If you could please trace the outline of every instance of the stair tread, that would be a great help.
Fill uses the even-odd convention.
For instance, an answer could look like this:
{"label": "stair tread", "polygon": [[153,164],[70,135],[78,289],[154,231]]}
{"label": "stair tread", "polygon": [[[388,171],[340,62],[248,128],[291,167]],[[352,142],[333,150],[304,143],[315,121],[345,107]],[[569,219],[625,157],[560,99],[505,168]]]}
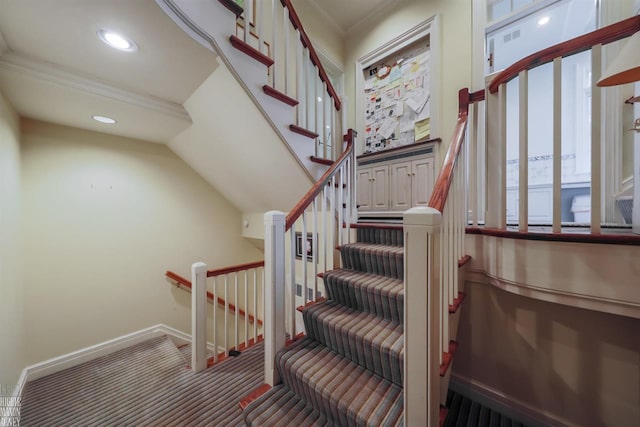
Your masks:
{"label": "stair tread", "polygon": [[403,386],[403,372],[404,350],[403,325],[397,322],[347,307],[333,301],[328,301],[323,303],[311,305],[303,310],[303,318],[308,336],[359,365],[368,369],[399,386]]}
{"label": "stair tread", "polygon": [[245,423],[249,426],[280,426],[286,419],[288,424],[307,427],[324,426],[330,425],[325,416],[318,411],[308,405],[297,395],[285,385],[277,385],[250,404],[245,411]]}
{"label": "stair tread", "polygon": [[351,308],[370,313],[398,322],[403,324],[404,314],[404,282],[398,278],[390,277],[349,269],[337,269],[326,272],[323,277],[329,299],[340,303]]}
{"label": "stair tread", "polygon": [[345,268],[391,277],[402,279],[404,278],[404,248],[401,246],[397,246],[375,243],[363,243],[360,242],[343,245],[340,248],[342,263]]}
{"label": "stair tread", "polygon": [[356,226],[357,241],[363,243],[385,244],[395,246],[402,247],[404,239],[402,224],[384,224],[386,225],[379,224],[369,226],[362,225]]}
{"label": "stair tread", "polygon": [[326,416],[329,422],[341,425],[365,425],[369,426],[390,425],[398,425],[403,423],[403,388],[385,379],[309,338],[305,338],[278,353],[276,357],[277,366],[284,384],[299,396],[304,398],[306,403]]}

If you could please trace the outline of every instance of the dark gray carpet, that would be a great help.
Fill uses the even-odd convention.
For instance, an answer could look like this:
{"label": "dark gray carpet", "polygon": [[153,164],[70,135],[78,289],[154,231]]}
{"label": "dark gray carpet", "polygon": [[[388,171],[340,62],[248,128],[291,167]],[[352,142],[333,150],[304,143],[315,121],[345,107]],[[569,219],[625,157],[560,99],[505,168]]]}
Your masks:
{"label": "dark gray carpet", "polygon": [[58,373],[27,383],[22,398],[21,426],[99,426],[114,425],[137,426],[144,425],[165,426],[198,426],[202,425],[229,426],[243,425],[242,413],[238,405],[239,400],[263,382],[263,344],[258,345],[247,350],[238,356],[197,374],[186,368],[187,362],[169,338],[159,337]]}

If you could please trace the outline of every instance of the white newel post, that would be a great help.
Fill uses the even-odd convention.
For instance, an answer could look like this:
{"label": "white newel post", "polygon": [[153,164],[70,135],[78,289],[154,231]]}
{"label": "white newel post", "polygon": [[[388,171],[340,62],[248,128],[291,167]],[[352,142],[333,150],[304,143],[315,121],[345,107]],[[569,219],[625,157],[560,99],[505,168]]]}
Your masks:
{"label": "white newel post", "polygon": [[265,212],[265,261],[264,272],[265,276],[264,283],[264,338],[265,344],[264,348],[265,362],[265,383],[272,386],[280,382],[275,363],[276,352],[285,346],[285,296],[284,292],[285,282],[285,230],[286,218],[283,212],[275,211]]}
{"label": "white newel post", "polygon": [[207,350],[206,327],[206,310],[207,300],[206,289],[207,265],[201,262],[193,263],[191,270],[192,292],[192,353],[191,364],[193,372],[199,372],[205,369],[207,365]]}
{"label": "white newel post", "polygon": [[441,213],[435,209],[428,207],[416,207],[405,212],[403,220],[404,234],[404,284],[405,288],[404,309],[405,356],[404,363],[404,400],[405,420],[408,427],[426,426],[437,427],[439,422],[440,389],[439,380],[439,343],[441,331],[440,318],[440,286],[438,266],[440,265],[440,235]]}

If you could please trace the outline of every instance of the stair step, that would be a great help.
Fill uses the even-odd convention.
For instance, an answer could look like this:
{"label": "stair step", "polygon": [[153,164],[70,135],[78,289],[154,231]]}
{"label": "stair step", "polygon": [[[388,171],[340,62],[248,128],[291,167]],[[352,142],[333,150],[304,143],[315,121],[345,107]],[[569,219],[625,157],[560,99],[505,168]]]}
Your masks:
{"label": "stair step", "polygon": [[366,313],[370,313],[389,320],[402,324],[404,317],[404,285],[401,279],[383,276],[347,269],[337,269],[325,273],[323,278],[328,298],[343,305]]}
{"label": "stair step", "polygon": [[234,47],[247,55],[269,67],[274,64],[274,60],[269,57],[234,35],[230,35],[230,41],[233,46]]}
{"label": "stair step", "polygon": [[365,243],[382,244],[403,247],[404,242],[402,225],[388,224],[376,224],[376,227],[369,226],[365,227],[357,226],[357,229],[356,233],[358,242]]}
{"label": "stair step", "polygon": [[292,123],[289,127],[289,129],[293,132],[305,136],[311,139],[313,139],[318,138],[319,134],[311,131],[309,130],[293,124]]}
{"label": "stair step", "polygon": [[297,395],[285,385],[278,385],[273,388],[250,404],[245,411],[245,425],[255,427],[275,427],[283,425],[285,419],[288,425],[301,426],[324,426],[328,425],[326,417],[316,410],[308,405]]}
{"label": "stair step", "polygon": [[361,312],[332,301],[307,306],[303,311],[303,318],[307,335],[335,352],[401,387],[403,383],[403,370],[404,352],[403,325],[377,316],[373,314]]}
{"label": "stair step", "polygon": [[315,163],[323,164],[324,165],[329,166],[333,165],[334,162],[331,160],[318,157],[314,156],[310,156],[310,160]]}
{"label": "stair step", "polygon": [[292,98],[285,94],[268,85],[264,85],[263,90],[266,94],[287,104],[291,106],[295,106],[298,105],[298,101],[296,99]]}
{"label": "stair step", "polygon": [[453,304],[449,305],[449,314],[453,314],[457,312],[466,296],[466,294],[462,292],[459,292],[458,297],[454,299],[454,300]]}
{"label": "stair step", "polygon": [[272,388],[271,385],[265,383],[253,390],[247,395],[240,400],[239,405],[242,410],[246,409],[249,405],[267,392]]}
{"label": "stair step", "polygon": [[339,248],[342,259],[342,264],[345,268],[384,276],[404,279],[404,267],[403,263],[404,257],[403,253],[405,249],[401,246],[393,246],[369,243],[353,243],[344,245]]}
{"label": "stair step", "polygon": [[443,353],[443,361],[439,369],[439,375],[443,378],[446,374],[446,373],[450,367],[459,344],[455,341],[450,341],[448,351]]}
{"label": "stair step", "polygon": [[277,366],[284,384],[301,397],[303,396],[307,405],[325,415],[329,423],[340,425],[390,426],[403,424],[403,389],[397,385],[332,351],[312,339],[306,338],[278,353],[276,357]]}

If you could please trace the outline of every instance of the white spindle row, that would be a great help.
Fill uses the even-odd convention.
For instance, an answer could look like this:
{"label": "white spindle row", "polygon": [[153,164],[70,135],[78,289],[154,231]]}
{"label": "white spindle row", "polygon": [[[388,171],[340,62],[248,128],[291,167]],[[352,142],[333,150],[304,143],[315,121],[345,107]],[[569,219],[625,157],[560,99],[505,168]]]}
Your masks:
{"label": "white spindle row", "polygon": [[[340,140],[343,130],[340,123],[335,120],[342,115],[336,115],[334,100],[329,87],[332,84],[324,79],[317,63],[318,59],[312,57],[312,51],[299,26],[293,23],[297,18],[295,12],[289,9],[289,1],[272,0],[255,2],[249,1],[245,2],[245,8],[237,24],[243,28],[242,32],[244,41],[276,61],[269,69],[269,84],[279,92],[298,101],[295,117],[295,125],[317,135],[316,142],[316,157],[334,160],[337,156],[332,147],[341,148]],[[294,47],[290,47],[293,41]]]}
{"label": "white spindle row", "polygon": [[[202,263],[197,263],[192,266],[192,341],[192,369],[197,372],[206,368],[208,354],[207,349],[208,343],[212,350],[211,360],[215,363],[222,357],[228,356],[230,351],[244,348],[261,340],[262,327],[259,323],[264,319],[264,270],[262,266],[244,269],[226,274],[214,275],[208,282],[206,264]],[[213,294],[213,298],[211,306],[212,329],[208,333],[206,322],[207,316],[207,293]],[[233,294],[233,300],[228,299]]]}

